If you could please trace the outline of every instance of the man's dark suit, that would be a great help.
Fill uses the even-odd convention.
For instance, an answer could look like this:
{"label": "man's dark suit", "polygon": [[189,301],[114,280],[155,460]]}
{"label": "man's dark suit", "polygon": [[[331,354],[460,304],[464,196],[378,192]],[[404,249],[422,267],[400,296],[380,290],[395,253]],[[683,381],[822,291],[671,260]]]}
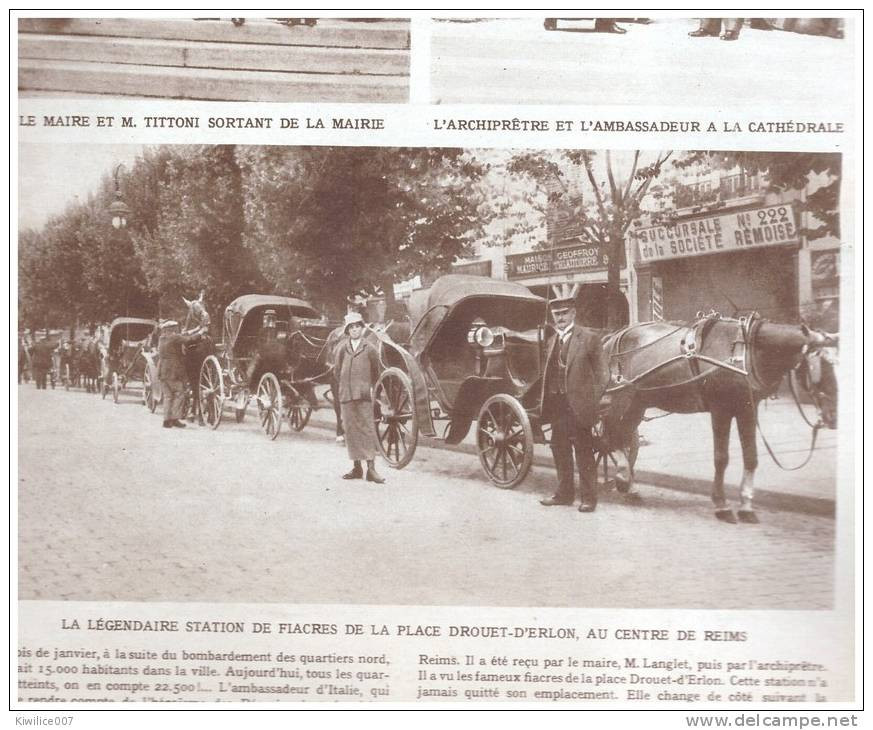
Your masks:
{"label": "man's dark suit", "polygon": [[545,380],[545,416],[552,424],[551,448],[558,476],[558,488],[555,496],[558,500],[572,503],[575,497],[573,448],[580,473],[581,502],[593,507],[597,502],[596,475],[591,430],[596,420],[598,404],[609,381],[609,370],[599,335],[592,330],[575,325],[562,344],[557,335],[553,341],[546,367]]}
{"label": "man's dark suit", "polygon": [[[183,335],[176,333],[164,333],[159,340],[159,377],[161,384],[164,403],[164,423],[175,421],[183,418],[184,393],[187,376],[185,367],[183,346],[196,341],[200,339],[200,335]],[[196,382],[193,387],[197,387]]]}

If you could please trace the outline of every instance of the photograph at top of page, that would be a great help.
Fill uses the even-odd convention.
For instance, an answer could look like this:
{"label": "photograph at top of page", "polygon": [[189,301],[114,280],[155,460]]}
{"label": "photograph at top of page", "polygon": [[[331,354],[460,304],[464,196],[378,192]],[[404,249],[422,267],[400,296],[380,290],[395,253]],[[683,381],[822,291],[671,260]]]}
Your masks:
{"label": "photograph at top of page", "polygon": [[848,106],[853,98],[853,20],[841,18],[526,18],[433,19],[431,23],[431,103],[637,105],[671,105],[733,109],[765,109],[777,105],[810,105],[811,109]]}
{"label": "photograph at top of page", "polygon": [[130,97],[220,101],[402,103],[409,99],[410,35],[408,19],[368,18],[19,18],[18,23],[18,87],[20,96],[71,97]]}

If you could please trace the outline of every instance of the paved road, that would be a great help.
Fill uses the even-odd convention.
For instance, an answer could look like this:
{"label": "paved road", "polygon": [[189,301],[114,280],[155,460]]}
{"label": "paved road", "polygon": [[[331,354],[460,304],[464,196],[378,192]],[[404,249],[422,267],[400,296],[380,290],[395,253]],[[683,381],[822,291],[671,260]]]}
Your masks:
{"label": "paved road", "polygon": [[693,19],[661,19],[649,25],[625,24],[626,35],[587,32],[594,26],[589,20],[560,26],[566,30],[545,32],[541,18],[496,19],[470,23],[434,22],[431,43],[431,87],[433,103],[494,103],[706,106],[754,113],[804,104],[807,109],[842,108],[853,96],[851,31],[844,40],[777,31],[766,32],[745,28],[737,42],[725,42],[715,38],[690,39],[687,33],[698,26]]}
{"label": "paved road", "polygon": [[267,441],[252,418],[242,424],[226,423],[216,432],[196,427],[168,431],[129,394],[117,406],[81,392],[35,391],[32,385],[19,387],[19,598],[34,599],[615,607],[752,608],[828,608],[832,603],[834,520],[822,517],[762,511],[761,526],[727,525],[715,521],[705,497],[645,486],[646,504],[632,508],[605,494],[596,513],[587,516],[565,507],[543,508],[536,501],[552,489],[553,472],[539,468],[517,491],[500,491],[483,480],[477,459],[467,454],[422,448],[411,465],[401,472],[384,469],[389,482],[382,486],[338,479],[348,467],[345,452],[322,428]]}

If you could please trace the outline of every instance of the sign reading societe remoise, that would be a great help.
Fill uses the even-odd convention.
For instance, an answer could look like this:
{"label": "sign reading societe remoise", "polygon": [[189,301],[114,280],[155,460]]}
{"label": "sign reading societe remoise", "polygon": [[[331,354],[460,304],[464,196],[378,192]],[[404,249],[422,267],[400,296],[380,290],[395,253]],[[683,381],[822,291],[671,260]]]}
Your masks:
{"label": "sign reading societe remoise", "polygon": [[640,262],[647,262],[745,250],[769,246],[797,243],[799,239],[794,208],[791,203],[771,206],[691,220],[679,221],[672,224],[639,228],[631,232],[637,242]]}

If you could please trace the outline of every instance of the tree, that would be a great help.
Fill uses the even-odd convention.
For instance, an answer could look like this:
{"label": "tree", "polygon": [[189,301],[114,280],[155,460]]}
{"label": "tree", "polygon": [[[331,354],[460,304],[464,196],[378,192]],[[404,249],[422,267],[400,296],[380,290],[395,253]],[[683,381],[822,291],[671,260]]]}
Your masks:
{"label": "tree", "polygon": [[296,292],[338,310],[349,292],[378,285],[383,289],[388,307],[392,305],[394,283],[427,271],[446,271],[457,258],[469,254],[487,222],[487,207],[477,185],[487,167],[472,155],[460,149],[421,148],[412,149],[337,147],[238,147],[237,156],[243,176],[246,216],[245,245],[255,253],[262,273],[281,292]]}
{"label": "tree", "polygon": [[264,287],[251,250],[243,246],[244,210],[240,171],[235,159],[234,146],[200,146],[164,147],[147,154],[136,162],[125,184],[124,197],[132,211],[129,234],[133,244],[146,288],[161,299],[162,308],[180,309],[182,295],[190,298],[204,288],[208,302],[222,307],[241,294],[256,292]]}
{"label": "tree", "polygon": [[699,164],[718,169],[727,169],[739,167],[749,174],[766,173],[771,191],[815,189],[804,200],[796,203],[797,210],[811,212],[820,225],[803,229],[801,233],[811,239],[833,236],[840,238],[839,210],[842,158],[841,153],[824,153],[708,151],[697,151],[688,153],[676,162],[677,167],[684,169]]}
{"label": "tree", "polygon": [[[509,172],[534,180],[539,188],[539,197],[547,199],[547,206],[570,205],[583,240],[599,245],[608,258],[606,292],[608,327],[614,329],[620,326],[621,313],[617,305],[620,300],[620,272],[625,259],[625,238],[630,225],[641,215],[641,206],[672,152],[668,151],[654,154],[654,159],[644,164],[644,154],[638,150],[628,155],[625,174],[620,174],[612,152],[606,151],[601,154],[587,150],[567,150],[559,152],[519,152],[508,166]],[[587,187],[579,188],[578,179],[587,181]]]}

